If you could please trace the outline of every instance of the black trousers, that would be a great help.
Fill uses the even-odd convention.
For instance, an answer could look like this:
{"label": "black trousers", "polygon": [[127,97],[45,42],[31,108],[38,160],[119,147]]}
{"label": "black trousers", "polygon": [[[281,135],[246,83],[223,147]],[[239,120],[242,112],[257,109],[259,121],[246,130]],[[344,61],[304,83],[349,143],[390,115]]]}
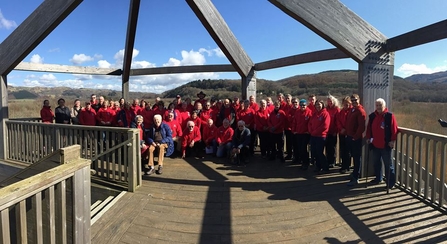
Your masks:
{"label": "black trousers", "polygon": [[261,154],[262,156],[266,156],[268,152],[269,149],[270,151],[269,144],[269,137],[270,133],[266,131],[257,131],[257,132],[259,136],[260,144],[260,148]]}
{"label": "black trousers", "polygon": [[308,166],[309,164],[309,157],[308,146],[310,139],[310,134],[294,134],[294,156],[296,160],[296,163],[302,163],[303,166]]}
{"label": "black trousers", "polygon": [[331,135],[328,134],[326,138],[325,148],[326,152],[326,158],[328,165],[335,165],[336,157],[336,150],[337,140],[337,136]]}
{"label": "black trousers", "polygon": [[341,160],[341,169],[345,169],[347,170],[350,168],[351,164],[351,160],[350,151],[346,140],[347,140],[345,135],[339,135],[339,153]]}
{"label": "black trousers", "polygon": [[290,157],[292,156],[293,146],[293,134],[291,130],[285,130],[285,134],[286,150],[287,156]]}
{"label": "black trousers", "polygon": [[282,158],[284,157],[283,152],[284,154],[284,134],[282,133],[274,134],[276,133],[270,133],[270,136],[269,141],[271,141],[270,147],[271,149],[271,158],[276,158],[274,157]]}

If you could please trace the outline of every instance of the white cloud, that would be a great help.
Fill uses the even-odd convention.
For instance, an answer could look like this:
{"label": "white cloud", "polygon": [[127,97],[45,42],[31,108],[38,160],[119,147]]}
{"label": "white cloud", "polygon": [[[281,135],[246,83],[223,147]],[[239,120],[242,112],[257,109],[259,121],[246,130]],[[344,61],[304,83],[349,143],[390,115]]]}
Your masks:
{"label": "white cloud", "polygon": [[63,86],[73,88],[80,88],[84,87],[84,83],[82,80],[78,79],[73,79],[59,80],[55,75],[51,74],[45,74],[41,76],[31,75],[30,75],[23,81],[23,85],[25,86],[32,87],[59,87]]}
{"label": "white cloud", "polygon": [[182,60],[179,60],[174,58],[170,58],[168,62],[168,63],[163,64],[163,66],[173,66],[192,65],[202,65],[206,63],[206,60],[204,56],[200,51],[196,52],[197,51],[192,50],[188,52],[184,50],[181,51]]}
{"label": "white cloud", "polygon": [[447,70],[447,65],[431,68],[424,64],[411,64],[405,63],[397,69],[398,73],[396,74],[403,77],[407,77],[416,74],[430,74]]}
{"label": "white cloud", "polygon": [[103,55],[99,54],[95,54],[94,57],[94,59],[99,60],[103,58]]}
{"label": "white cloud", "polygon": [[76,65],[79,65],[85,62],[93,61],[94,59],[93,57],[85,55],[86,54],[74,54],[74,56],[69,61]]}
{"label": "white cloud", "polygon": [[131,68],[146,68],[155,67],[155,64],[153,64],[147,61],[133,61],[131,65]]}
{"label": "white cloud", "polygon": [[226,57],[225,56],[221,49],[220,48],[210,49],[200,48],[199,51],[199,53],[208,53],[206,54],[210,57],[214,55],[215,55],[220,58]]}
{"label": "white cloud", "polygon": [[105,60],[99,60],[98,63],[98,67],[103,68],[110,68],[111,66],[111,64]]}
{"label": "white cloud", "polygon": [[3,15],[1,11],[1,8],[0,11],[0,29],[4,28],[6,29],[10,29],[16,27],[17,27],[17,25],[15,21],[6,19]]}
{"label": "white cloud", "polygon": [[60,48],[54,48],[47,51],[51,53],[54,52],[60,52]]}
{"label": "white cloud", "polygon": [[40,57],[40,55],[36,54],[32,55],[32,56],[30,60],[31,63],[37,63],[42,64],[44,59],[45,58]]}

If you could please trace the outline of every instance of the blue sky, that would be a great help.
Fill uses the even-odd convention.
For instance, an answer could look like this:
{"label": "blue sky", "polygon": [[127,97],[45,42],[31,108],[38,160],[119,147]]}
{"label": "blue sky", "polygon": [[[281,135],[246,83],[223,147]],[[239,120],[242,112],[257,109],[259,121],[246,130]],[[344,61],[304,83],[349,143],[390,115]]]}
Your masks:
{"label": "blue sky", "polygon": [[[121,68],[126,32],[129,4],[127,0],[84,0],[46,39],[22,61],[28,62],[116,68]],[[228,60],[223,54],[184,0],[142,0],[140,9],[132,67],[139,68],[186,65],[217,64],[229,64]],[[281,11],[266,0],[214,0],[213,2],[250,58],[256,63],[293,55],[331,48],[333,46]],[[447,0],[377,0],[373,1],[343,0],[341,2],[388,37],[393,37],[446,19]],[[447,71],[447,39],[427,44],[396,52],[395,59],[395,75],[406,77],[414,74]],[[8,75],[8,84],[15,86],[66,86],[74,88],[106,88],[121,90],[121,81],[119,77],[79,75],[33,72],[14,71]],[[196,79],[240,79],[239,74],[235,73],[224,73],[175,74],[131,77],[130,86],[131,91],[163,92]],[[300,74],[316,73],[328,70],[349,69],[357,70],[358,64],[350,59],[337,60],[299,65],[259,72],[257,78],[276,80]],[[0,2],[0,41],[3,41],[43,0],[15,0]]]}

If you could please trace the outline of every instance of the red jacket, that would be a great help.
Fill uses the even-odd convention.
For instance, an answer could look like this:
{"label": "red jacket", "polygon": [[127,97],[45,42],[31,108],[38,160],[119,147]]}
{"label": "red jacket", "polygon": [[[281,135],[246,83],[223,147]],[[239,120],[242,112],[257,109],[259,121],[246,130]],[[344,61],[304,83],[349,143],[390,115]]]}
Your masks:
{"label": "red jacket", "polygon": [[118,126],[117,121],[117,116],[120,110],[120,108],[118,107],[114,107],[112,108],[113,107],[109,108],[112,110],[114,117],[113,115],[112,126]]}
{"label": "red jacket", "polygon": [[214,119],[211,116],[213,115],[211,114],[212,110],[210,109],[206,109],[208,110],[203,109],[200,114],[200,118],[202,121],[202,126],[206,126],[208,122],[208,119],[212,118],[214,123]]}
{"label": "red jacket", "polygon": [[326,137],[329,129],[330,123],[330,116],[326,109],[325,108],[318,111],[316,111],[312,116],[310,120],[308,126],[310,135],[316,137]]}
{"label": "red jacket", "polygon": [[180,118],[180,114],[179,110],[176,109],[172,110],[167,109],[164,111],[163,120],[167,121],[169,113],[172,112],[174,113],[174,120],[178,121],[179,123],[180,121],[179,122]]}
{"label": "red jacket", "polygon": [[115,117],[114,113],[111,109],[102,107],[103,108],[100,108],[96,114],[96,119],[98,123],[98,125],[103,126],[111,126]]}
{"label": "red jacket", "polygon": [[143,122],[146,128],[150,128],[153,124],[153,120],[154,114],[152,110],[147,110],[146,108],[139,111],[139,115],[143,116]]}
{"label": "red jacket", "polygon": [[[347,108],[349,109],[341,109],[337,115],[336,116],[336,120],[337,132],[341,135],[346,135],[346,119],[349,112],[351,108]],[[342,130],[345,129],[345,130],[342,134]]]}
{"label": "red jacket", "polygon": [[270,131],[271,132],[275,134],[283,133],[284,131],[285,125],[287,118],[287,117],[283,110],[282,111],[281,109],[277,111],[273,110],[270,114],[268,121],[268,124]]}
{"label": "red jacket", "polygon": [[237,121],[241,120],[245,122],[245,126],[248,128],[253,129],[254,127],[254,118],[255,112],[250,108],[242,110],[240,110],[237,114],[236,119],[237,117]]}
{"label": "red jacket", "polygon": [[216,140],[218,144],[223,143],[227,143],[232,141],[233,133],[234,135],[234,130],[229,126],[226,128],[223,127],[225,126],[220,126],[217,130],[216,136]]}
{"label": "red jacket", "polygon": [[51,109],[51,106],[45,107],[47,106],[43,106],[40,112],[42,122],[45,123],[53,123],[54,117],[54,113]]}
{"label": "red jacket", "polygon": [[314,104],[310,104],[310,102],[307,107],[313,112],[311,113],[315,113],[316,111],[315,105]]}
{"label": "red jacket", "polygon": [[87,108],[82,108],[80,112],[79,119],[79,123],[80,125],[95,126],[96,124],[96,111],[92,108],[89,110],[85,109]]}
{"label": "red jacket", "polygon": [[139,111],[143,109],[138,105],[133,106],[135,105],[131,105],[130,110],[132,110],[136,116],[137,114],[138,116]]}
{"label": "red jacket", "polygon": [[174,120],[170,121],[165,121],[165,122],[170,128],[172,132],[172,137],[174,138],[178,136],[179,137],[181,137],[183,133],[182,129],[180,125],[177,120]]}
{"label": "red jacket", "polygon": [[292,130],[292,126],[294,118],[296,113],[299,108],[296,108],[290,107],[287,113],[286,112],[287,118],[287,120],[285,129],[288,130]]}
{"label": "red jacket", "polygon": [[206,146],[210,146],[214,138],[216,140],[217,128],[214,124],[210,126],[207,125],[203,127],[203,131],[202,140],[205,142]]}
{"label": "red jacket", "polygon": [[[375,117],[372,122],[368,120],[368,124],[366,132],[366,138],[369,139],[373,138],[373,139],[372,143],[374,147],[381,149],[385,148],[386,146],[385,131],[386,127],[385,122],[385,115],[388,111],[389,110],[385,108],[384,112],[381,114],[378,113],[376,109],[375,113]],[[394,114],[391,114],[391,120],[390,129],[391,135],[390,141],[394,141],[397,139],[398,127]]]}
{"label": "red jacket", "polygon": [[258,131],[268,131],[268,119],[270,115],[270,112],[266,109],[262,109],[262,108],[255,112],[255,117],[254,121],[255,125],[255,130]]}
{"label": "red jacket", "polygon": [[348,113],[346,120],[347,136],[353,137],[354,140],[362,139],[363,137],[363,132],[365,131],[366,115],[365,110],[364,110],[362,105],[360,105],[356,108],[352,107]]}
{"label": "red jacket", "polygon": [[185,129],[187,121],[190,116],[190,112],[186,110],[187,111],[180,111],[179,122],[180,126],[181,124],[182,130]]}
{"label": "red jacket", "polygon": [[186,150],[186,149],[191,142],[194,141],[195,144],[201,140],[201,136],[199,128],[195,127],[194,127],[192,132],[187,128],[183,131],[182,140],[182,153],[185,154]]}
{"label": "red jacket", "polygon": [[291,126],[292,128],[292,132],[296,134],[309,134],[308,124],[312,116],[312,112],[307,106],[306,108],[303,112],[301,109],[297,109],[295,113],[293,121]]}
{"label": "red jacket", "polygon": [[256,112],[257,111],[260,109],[258,104],[255,102],[250,102],[250,108],[254,111]]}
{"label": "red jacket", "polygon": [[330,116],[330,124],[328,134],[335,135],[339,132],[338,131],[336,123],[336,119],[337,115],[340,111],[341,110],[337,107],[333,106],[334,107],[326,107],[326,109]]}

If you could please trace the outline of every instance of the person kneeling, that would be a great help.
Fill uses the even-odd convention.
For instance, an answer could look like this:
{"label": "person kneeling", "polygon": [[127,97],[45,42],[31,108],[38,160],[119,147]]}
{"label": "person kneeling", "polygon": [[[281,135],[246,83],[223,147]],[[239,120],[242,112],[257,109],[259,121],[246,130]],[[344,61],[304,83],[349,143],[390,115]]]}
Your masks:
{"label": "person kneeling", "polygon": [[233,147],[232,152],[233,160],[233,164],[235,164],[240,165],[242,162],[244,165],[248,163],[249,159],[249,147],[251,138],[251,134],[249,129],[245,127],[245,122],[241,120],[237,122],[238,128],[234,133],[232,143]]}

